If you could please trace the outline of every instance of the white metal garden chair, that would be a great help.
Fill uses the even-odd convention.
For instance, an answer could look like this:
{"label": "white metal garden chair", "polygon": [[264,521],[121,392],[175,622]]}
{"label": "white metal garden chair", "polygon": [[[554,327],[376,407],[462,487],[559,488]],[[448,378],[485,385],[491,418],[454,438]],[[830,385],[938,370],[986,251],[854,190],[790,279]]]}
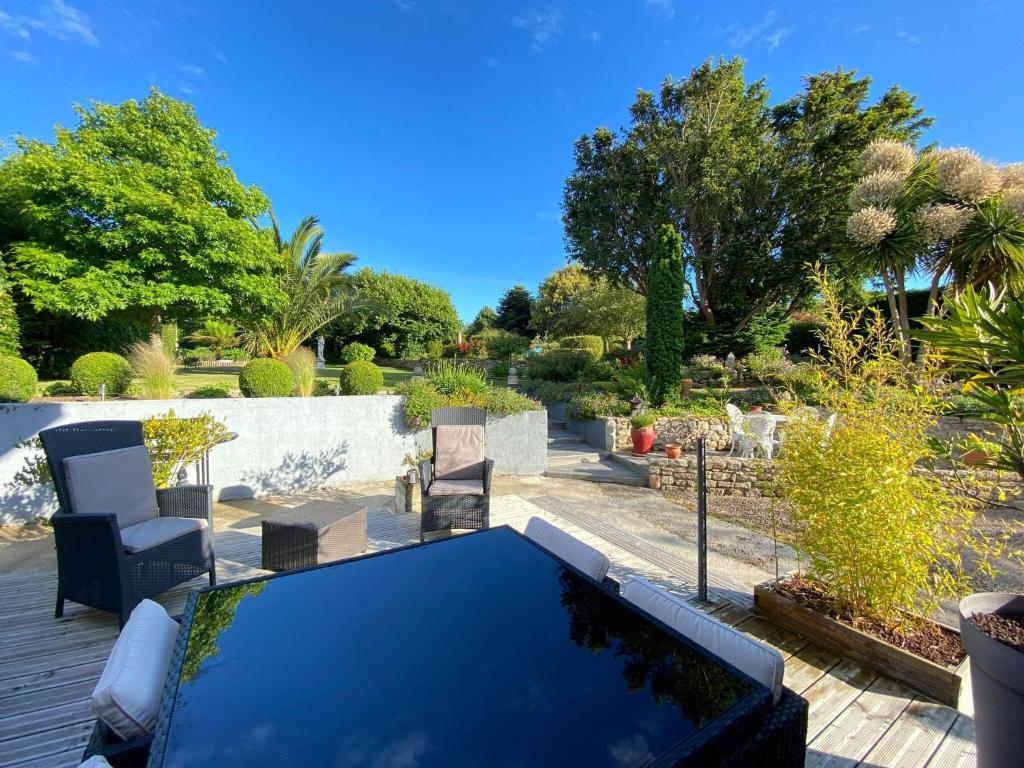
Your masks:
{"label": "white metal garden chair", "polygon": [[756,451],[760,451],[764,458],[772,460],[776,443],[774,436],[776,425],[776,421],[773,415],[769,413],[753,413],[744,418],[744,433],[741,440],[741,455],[746,458],[753,457]]}
{"label": "white metal garden chair", "polygon": [[745,435],[744,422],[744,414],[738,407],[728,402],[725,406],[730,423],[731,433],[730,435],[731,443],[728,456],[732,456],[738,447],[742,450],[742,441]]}

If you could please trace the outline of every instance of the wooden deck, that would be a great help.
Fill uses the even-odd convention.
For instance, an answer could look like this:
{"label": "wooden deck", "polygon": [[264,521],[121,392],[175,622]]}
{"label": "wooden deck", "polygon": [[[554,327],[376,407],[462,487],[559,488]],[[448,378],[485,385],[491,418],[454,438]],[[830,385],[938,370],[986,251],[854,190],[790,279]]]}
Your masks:
{"label": "wooden deck", "polygon": [[[778,648],[786,659],[785,684],[810,701],[807,766],[887,766],[944,768],[975,766],[974,721],[954,710],[926,700],[894,682],[814,646],[748,612],[749,596],[731,590],[727,577],[712,581],[716,600],[710,611],[718,618]],[[94,721],[87,700],[118,631],[112,616],[70,604],[62,620],[53,618],[54,572],[0,574],[0,768],[45,768],[76,766]],[[620,581],[638,573],[681,594],[692,596],[692,575],[670,558],[631,536],[589,517],[582,509],[546,497],[532,500],[507,495],[493,500],[492,525],[507,524],[521,530],[531,515],[540,515],[605,552],[613,562],[612,575]],[[223,582],[259,574],[260,547],[258,517],[216,530],[219,579]],[[418,519],[382,508],[371,508],[368,526],[370,550],[380,550],[418,540]],[[173,612],[179,612],[189,591],[205,583],[202,578],[165,594],[160,601]]]}

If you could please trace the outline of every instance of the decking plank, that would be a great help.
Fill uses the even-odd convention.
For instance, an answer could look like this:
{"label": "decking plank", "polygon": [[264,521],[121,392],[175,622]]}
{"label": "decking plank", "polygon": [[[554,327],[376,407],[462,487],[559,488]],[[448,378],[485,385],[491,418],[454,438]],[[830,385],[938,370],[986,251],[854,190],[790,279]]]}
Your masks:
{"label": "decking plank", "polygon": [[943,741],[958,715],[957,711],[945,706],[916,697],[892,726],[865,757],[865,764],[884,766],[888,768],[918,768],[926,766]]}

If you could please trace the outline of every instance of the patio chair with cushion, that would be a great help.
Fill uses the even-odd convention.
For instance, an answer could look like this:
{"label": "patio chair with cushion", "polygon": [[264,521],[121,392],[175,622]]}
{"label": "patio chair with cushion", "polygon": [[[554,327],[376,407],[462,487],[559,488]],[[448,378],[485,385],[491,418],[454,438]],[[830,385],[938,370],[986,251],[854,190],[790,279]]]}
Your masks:
{"label": "patio chair with cushion", "polygon": [[165,682],[178,639],[179,625],[159,604],[147,599],[137,605],[114,645],[90,699],[91,706],[98,719],[82,759],[108,760],[115,768],[145,764],[158,719]]}
{"label": "patio chair with cushion", "polygon": [[728,663],[771,691],[774,705],[757,734],[748,742],[744,743],[725,765],[776,766],[803,766],[805,757],[808,704],[803,698],[783,686],[784,660],[777,650],[705,614],[686,603],[683,599],[655,586],[643,578],[633,578],[624,585],[622,594],[626,600]]}
{"label": "patio chair with cushion", "polygon": [[608,557],[601,552],[541,518],[535,516],[530,518],[523,534],[537,544],[568,563],[611,591],[618,592],[620,584],[607,576],[610,565]]}
{"label": "patio chair with cushion", "polygon": [[485,457],[487,410],[468,407],[448,407],[432,410],[432,430],[433,458],[420,463],[420,476],[422,500],[420,538],[422,542],[425,533],[453,529],[485,529],[489,527],[489,511],[491,480],[494,461]]}
{"label": "patio chair with cushion", "polygon": [[65,599],[116,614],[122,627],[133,609],[145,598],[157,596],[172,587],[208,572],[211,585],[216,583],[212,530],[212,488],[205,484],[156,489],[140,421],[93,421],[66,425],[40,431],[60,509],[51,517],[57,550],[58,582],[55,617],[62,616]]}

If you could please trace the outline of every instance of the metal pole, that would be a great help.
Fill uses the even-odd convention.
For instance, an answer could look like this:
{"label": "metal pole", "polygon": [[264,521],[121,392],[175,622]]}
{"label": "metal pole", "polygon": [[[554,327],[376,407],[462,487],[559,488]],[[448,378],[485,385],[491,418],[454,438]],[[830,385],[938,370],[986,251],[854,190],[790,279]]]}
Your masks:
{"label": "metal pole", "polygon": [[697,542],[698,552],[697,599],[702,602],[708,602],[707,579],[707,519],[706,464],[705,460],[706,442],[704,435],[697,438]]}

